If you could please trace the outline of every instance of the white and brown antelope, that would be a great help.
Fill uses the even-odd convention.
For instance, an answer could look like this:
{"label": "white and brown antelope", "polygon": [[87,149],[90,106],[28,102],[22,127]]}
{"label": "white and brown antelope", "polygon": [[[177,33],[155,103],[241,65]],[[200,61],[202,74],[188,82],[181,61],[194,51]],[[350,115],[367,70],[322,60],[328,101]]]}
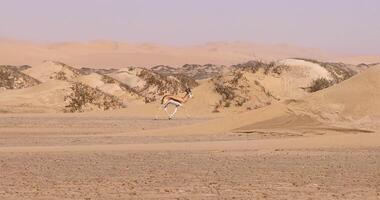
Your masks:
{"label": "white and brown antelope", "polygon": [[[173,118],[177,111],[179,107],[183,107],[184,104],[191,98],[192,98],[192,93],[190,88],[188,88],[185,90],[186,94],[182,97],[180,97],[172,95],[166,95],[162,97],[161,102],[159,109],[156,114],[155,119],[158,119],[158,114],[161,109],[165,110],[165,111],[168,115],[169,120]],[[175,107],[174,111],[170,114],[168,113],[167,108],[170,105],[174,105]],[[186,108],[185,111],[188,118],[189,116],[187,113]]]}

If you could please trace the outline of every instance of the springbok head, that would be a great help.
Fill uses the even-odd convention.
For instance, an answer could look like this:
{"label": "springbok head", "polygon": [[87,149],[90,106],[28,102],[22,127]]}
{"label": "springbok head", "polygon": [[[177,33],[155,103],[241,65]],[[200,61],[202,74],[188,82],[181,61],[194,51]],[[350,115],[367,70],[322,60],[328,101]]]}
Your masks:
{"label": "springbok head", "polygon": [[192,98],[192,92],[190,88],[188,86],[188,89],[187,87],[185,91],[187,95],[189,95],[190,98]]}

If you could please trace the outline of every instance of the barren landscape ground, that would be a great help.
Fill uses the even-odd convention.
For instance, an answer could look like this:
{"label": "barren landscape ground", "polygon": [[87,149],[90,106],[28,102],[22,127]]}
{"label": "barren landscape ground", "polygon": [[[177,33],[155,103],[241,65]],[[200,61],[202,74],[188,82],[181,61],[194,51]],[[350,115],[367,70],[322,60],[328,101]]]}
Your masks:
{"label": "barren landscape ground", "polygon": [[85,114],[5,114],[0,116],[0,199],[234,199],[380,199],[380,136],[376,133],[332,133],[325,135],[319,135],[303,133],[296,135],[269,132],[238,133],[228,132],[217,134],[197,133],[191,134],[153,133],[149,130],[177,126],[195,125],[213,119],[209,117],[187,119],[182,117],[175,120],[155,120],[148,116],[123,116],[122,112],[115,114],[105,114],[99,113]]}

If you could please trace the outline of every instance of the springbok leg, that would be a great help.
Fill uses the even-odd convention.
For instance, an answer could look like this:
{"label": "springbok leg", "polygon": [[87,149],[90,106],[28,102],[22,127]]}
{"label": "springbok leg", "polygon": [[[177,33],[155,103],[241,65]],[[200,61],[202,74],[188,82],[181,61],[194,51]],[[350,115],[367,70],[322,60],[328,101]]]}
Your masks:
{"label": "springbok leg", "polygon": [[172,119],[176,112],[177,112],[178,108],[176,105],[174,112],[173,110],[173,113],[169,116],[169,120]]}

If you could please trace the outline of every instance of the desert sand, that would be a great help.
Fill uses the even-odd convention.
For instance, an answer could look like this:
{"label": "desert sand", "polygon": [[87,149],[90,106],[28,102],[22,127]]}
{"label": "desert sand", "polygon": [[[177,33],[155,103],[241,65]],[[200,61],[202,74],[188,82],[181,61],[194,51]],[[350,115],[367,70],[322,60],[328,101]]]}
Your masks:
{"label": "desert sand", "polygon": [[343,62],[355,64],[364,63],[380,63],[380,56],[376,55],[350,55],[331,52],[327,52],[317,49],[284,44],[264,44],[240,42],[218,42],[195,45],[181,46],[172,46],[150,43],[135,43],[108,41],[75,42],[55,43],[36,43],[24,41],[2,39],[0,42],[0,63],[10,65],[36,65],[45,60],[56,60],[74,66],[98,68],[110,67],[119,68],[131,66],[144,67],[152,67],[158,65],[181,66],[185,64],[207,64],[230,65],[252,60],[264,60],[269,61],[288,58],[312,58],[327,61]]}
{"label": "desert sand", "polygon": [[[0,94],[0,199],[380,199],[380,65],[342,65],[299,59],[282,59],[271,65],[247,64],[227,72],[219,77],[211,77],[196,81],[192,87],[193,97],[185,106],[191,116],[187,117],[181,108],[174,120],[168,120],[164,112],[160,112],[158,121],[154,119],[161,95],[170,91],[161,89],[169,86],[175,88],[179,96],[185,80],[175,74],[167,76],[141,68],[123,68],[104,74],[93,72],[84,75],[80,70],[58,62],[44,61],[18,72],[24,74],[14,81],[6,81]],[[66,103],[65,99],[75,81],[84,84],[100,99],[111,96],[122,99],[125,105],[111,109],[95,104],[85,108],[83,113],[63,113]],[[335,84],[312,93],[307,91],[309,84],[320,77]],[[82,49],[86,46],[72,44],[64,44],[48,47],[56,51],[67,48]],[[237,54],[217,64],[232,64],[236,61],[246,59]],[[19,89],[9,89],[17,83],[25,83],[34,78],[39,81],[38,85],[18,84]],[[128,48],[112,43],[101,43],[101,48]],[[226,93],[233,91],[231,97],[217,91],[217,85]],[[147,45],[147,52],[158,51],[156,47]],[[82,57],[71,63],[87,66],[79,61]],[[31,54],[29,62],[40,57]],[[45,47],[41,48],[42,54],[49,55]],[[96,59],[98,67],[104,64]],[[94,42],[89,48],[96,49]],[[189,78],[186,85],[194,82]],[[27,48],[36,48],[33,43]],[[181,63],[174,60],[173,65]]]}

